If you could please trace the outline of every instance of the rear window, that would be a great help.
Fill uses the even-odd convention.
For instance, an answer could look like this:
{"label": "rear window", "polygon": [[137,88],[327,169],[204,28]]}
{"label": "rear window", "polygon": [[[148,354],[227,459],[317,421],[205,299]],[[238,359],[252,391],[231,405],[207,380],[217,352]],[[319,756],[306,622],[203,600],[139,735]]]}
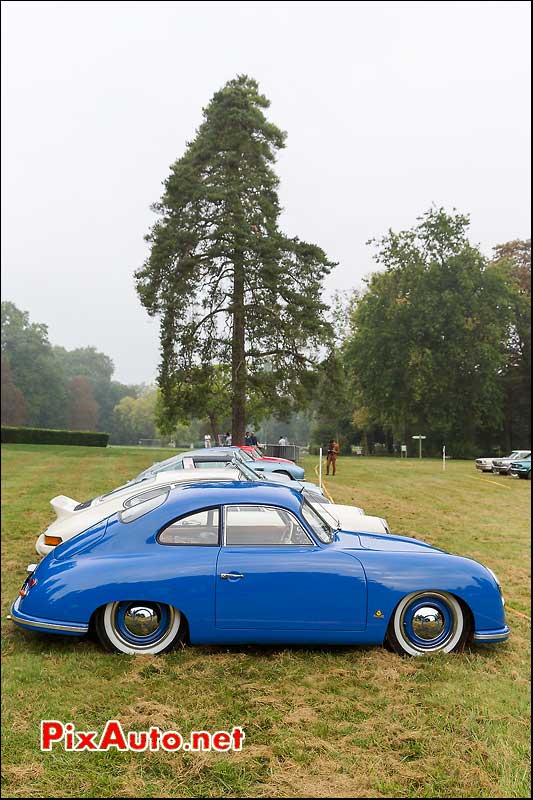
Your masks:
{"label": "rear window", "polygon": [[134,521],[163,504],[167,499],[169,492],[169,488],[168,486],[164,488],[164,492],[143,500],[119,513],[119,519],[124,523],[130,523]]}

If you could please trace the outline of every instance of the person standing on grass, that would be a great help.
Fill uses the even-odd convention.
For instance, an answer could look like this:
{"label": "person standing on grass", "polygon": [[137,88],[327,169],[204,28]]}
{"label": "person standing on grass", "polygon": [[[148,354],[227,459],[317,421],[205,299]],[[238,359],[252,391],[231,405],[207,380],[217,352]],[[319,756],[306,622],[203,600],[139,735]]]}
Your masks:
{"label": "person standing on grass", "polygon": [[333,438],[329,442],[327,452],[326,475],[329,475],[330,466],[331,464],[332,470],[333,477],[336,473],[336,462],[339,451],[339,445]]}
{"label": "person standing on grass", "polygon": [[206,448],[210,448],[211,446],[211,437],[209,433],[206,433],[204,436],[204,447]]}

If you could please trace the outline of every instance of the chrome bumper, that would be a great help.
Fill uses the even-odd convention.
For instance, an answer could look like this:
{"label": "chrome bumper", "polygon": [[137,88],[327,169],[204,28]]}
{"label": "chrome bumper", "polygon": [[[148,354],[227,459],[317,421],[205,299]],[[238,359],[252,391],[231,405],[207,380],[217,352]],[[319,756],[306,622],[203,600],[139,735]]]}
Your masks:
{"label": "chrome bumper", "polygon": [[85,635],[88,631],[88,625],[71,622],[60,622],[33,617],[25,614],[19,610],[21,598],[19,597],[13,604],[11,608],[11,620],[20,627],[47,632],[71,635]]}
{"label": "chrome bumper", "polygon": [[473,639],[477,643],[496,643],[505,641],[509,638],[510,630],[508,626],[505,626],[504,628],[496,630],[482,631],[475,631]]}

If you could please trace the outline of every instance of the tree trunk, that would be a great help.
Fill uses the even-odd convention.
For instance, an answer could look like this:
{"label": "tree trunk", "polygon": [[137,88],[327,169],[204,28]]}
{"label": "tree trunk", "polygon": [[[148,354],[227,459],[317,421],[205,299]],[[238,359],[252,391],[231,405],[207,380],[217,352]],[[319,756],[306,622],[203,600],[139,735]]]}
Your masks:
{"label": "tree trunk", "polygon": [[232,354],[232,445],[244,445],[246,402],[246,372],[245,349],[245,322],[244,299],[244,266],[242,257],[237,257],[234,264],[233,307]]}
{"label": "tree trunk", "polygon": [[218,446],[218,439],[219,429],[217,417],[216,413],[208,412],[208,416],[210,423],[211,432],[213,439],[214,446]]}

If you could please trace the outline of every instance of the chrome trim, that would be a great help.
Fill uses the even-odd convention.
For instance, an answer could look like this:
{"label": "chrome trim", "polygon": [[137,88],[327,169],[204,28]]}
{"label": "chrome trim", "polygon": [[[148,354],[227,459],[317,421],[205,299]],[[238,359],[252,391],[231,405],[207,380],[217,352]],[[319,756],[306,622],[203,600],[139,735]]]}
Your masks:
{"label": "chrome trim", "polygon": [[[116,612],[120,603],[118,601],[111,604],[110,619],[110,624],[114,635],[123,643],[128,647],[138,652],[142,652],[147,649],[154,647],[155,645],[159,645],[167,639],[171,633],[173,627],[176,611],[174,607],[170,605],[167,606],[169,610],[169,621],[166,629],[156,641],[143,645],[142,643],[134,644],[123,637],[117,627],[115,621]],[[154,603],[154,605],[163,605],[158,603]]]}
{"label": "chrome trim", "polygon": [[[406,596],[402,602],[406,601],[402,609],[398,623],[398,627],[409,646],[419,653],[426,653],[437,652],[443,649],[453,640],[456,635],[458,626],[458,618],[452,603],[448,597],[447,593],[438,591],[418,591]],[[431,646],[431,642],[437,637],[433,637],[427,640],[427,646],[419,645],[412,641],[407,634],[404,634],[405,626],[405,619],[408,609],[418,597],[428,597],[427,605],[423,608],[427,610],[431,610],[431,598],[435,598],[445,605],[446,605],[451,617],[451,628],[446,638],[435,646]],[[454,600],[453,596],[449,596]]]}
{"label": "chrome trim", "polygon": [[412,627],[414,632],[419,638],[429,642],[439,637],[445,628],[445,623],[443,615],[437,607],[428,605],[417,610],[414,615],[412,621]]}
{"label": "chrome trim", "polygon": [[13,606],[11,609],[12,617],[12,621],[18,624],[38,628],[45,628],[51,630],[66,631],[80,633],[80,634],[87,633],[88,629],[88,625],[70,625],[55,623],[47,623],[39,622],[27,619],[18,615]]}
{"label": "chrome trim", "polygon": [[245,577],[244,574],[240,573],[220,573],[220,578],[225,580],[228,579],[241,579]]}
{"label": "chrome trim", "polygon": [[509,630],[505,632],[488,634],[478,633],[474,632],[474,641],[485,641],[504,640],[508,638],[510,634]]}
{"label": "chrome trim", "polygon": [[124,616],[124,625],[131,634],[138,637],[149,636],[156,630],[159,625],[159,619],[154,609],[147,606],[135,606],[128,609]]}

